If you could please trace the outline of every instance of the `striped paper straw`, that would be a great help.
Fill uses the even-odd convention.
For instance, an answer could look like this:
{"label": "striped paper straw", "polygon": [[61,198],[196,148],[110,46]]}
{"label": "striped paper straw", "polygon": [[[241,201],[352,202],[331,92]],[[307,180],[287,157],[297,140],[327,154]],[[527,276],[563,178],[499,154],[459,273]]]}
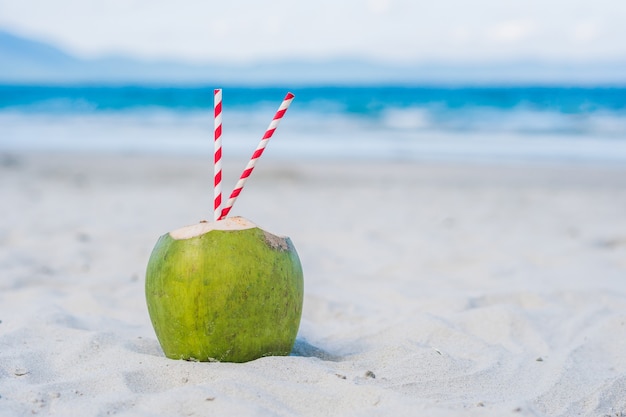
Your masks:
{"label": "striped paper straw", "polygon": [[260,158],[269,140],[272,136],[281,120],[286,112],[294,97],[294,95],[289,92],[285,97],[269,126],[238,181],[230,195],[229,199],[221,213],[220,220],[226,217],[230,211],[235,201],[241,192],[246,182],[253,170],[257,160]]}
{"label": "striped paper straw", "polygon": [[222,176],[222,142],[221,138],[222,132],[222,89],[215,89],[214,92],[214,219],[216,222],[220,218],[222,202],[222,192],[221,188]]}

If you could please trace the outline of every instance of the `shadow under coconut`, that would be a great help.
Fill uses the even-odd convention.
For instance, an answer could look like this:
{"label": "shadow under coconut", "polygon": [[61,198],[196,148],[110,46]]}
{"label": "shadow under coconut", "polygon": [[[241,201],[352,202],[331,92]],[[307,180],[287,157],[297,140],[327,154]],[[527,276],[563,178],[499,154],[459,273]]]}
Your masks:
{"label": "shadow under coconut", "polygon": [[[326,361],[338,362],[343,360],[342,356],[334,354],[313,345],[302,339],[297,339],[295,342],[290,356],[307,357],[314,357]],[[126,348],[134,352],[152,356],[163,357],[164,354],[157,340],[155,339],[143,338],[139,337],[135,340],[133,340],[126,343]]]}
{"label": "shadow under coconut", "polygon": [[306,341],[302,339],[297,339],[292,350],[291,354],[292,356],[309,357],[315,357],[322,360],[327,361],[339,362],[344,359],[341,356],[331,353],[325,350],[310,344]]}

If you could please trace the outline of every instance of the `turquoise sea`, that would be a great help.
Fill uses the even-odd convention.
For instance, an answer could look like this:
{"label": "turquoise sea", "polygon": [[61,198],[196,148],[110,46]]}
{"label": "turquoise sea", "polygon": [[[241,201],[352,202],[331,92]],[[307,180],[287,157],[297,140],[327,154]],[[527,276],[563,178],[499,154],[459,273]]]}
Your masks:
{"label": "turquoise sea", "polygon": [[0,86],[0,151],[68,151],[174,153],[190,154],[211,152],[213,88],[223,88],[224,150],[236,154],[247,154],[253,150],[287,91],[297,96],[272,141],[270,155],[282,158],[305,158],[310,157],[418,160],[519,161],[536,162],[551,161],[626,164],[626,87],[410,87],[376,86],[359,87],[253,88],[229,86],[173,87],[94,86]]}

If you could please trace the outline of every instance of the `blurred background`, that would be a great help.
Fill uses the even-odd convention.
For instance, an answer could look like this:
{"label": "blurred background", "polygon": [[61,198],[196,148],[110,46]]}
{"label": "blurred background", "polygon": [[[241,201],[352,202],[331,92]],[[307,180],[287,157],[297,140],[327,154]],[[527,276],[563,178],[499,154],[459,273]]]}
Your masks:
{"label": "blurred background", "polygon": [[626,164],[626,3],[614,0],[493,1],[346,0],[341,2],[326,0],[305,4],[283,0],[267,2],[240,0],[219,3],[196,0],[82,0],[0,0],[0,151],[65,151],[210,154],[212,147],[212,89],[224,88],[224,146],[226,155],[250,154],[287,90],[297,96],[275,139],[283,142],[268,154],[286,158],[380,158],[406,160],[508,161]]}

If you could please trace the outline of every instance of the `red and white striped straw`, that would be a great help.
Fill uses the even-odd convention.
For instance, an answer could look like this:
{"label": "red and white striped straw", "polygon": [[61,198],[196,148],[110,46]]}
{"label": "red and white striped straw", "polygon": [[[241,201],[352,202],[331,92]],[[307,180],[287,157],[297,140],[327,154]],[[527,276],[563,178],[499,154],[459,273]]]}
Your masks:
{"label": "red and white striped straw", "polygon": [[236,199],[242,191],[246,181],[252,172],[258,159],[260,158],[269,140],[274,133],[279,123],[285,114],[295,95],[289,92],[285,97],[269,126],[238,181],[230,195],[229,199],[221,213],[220,220],[226,217],[232,208]]}
{"label": "red and white striped straw", "polygon": [[221,137],[222,133],[222,89],[215,89],[214,92],[214,220],[216,221],[220,219],[222,200],[222,192],[221,188],[222,176],[222,141]]}

